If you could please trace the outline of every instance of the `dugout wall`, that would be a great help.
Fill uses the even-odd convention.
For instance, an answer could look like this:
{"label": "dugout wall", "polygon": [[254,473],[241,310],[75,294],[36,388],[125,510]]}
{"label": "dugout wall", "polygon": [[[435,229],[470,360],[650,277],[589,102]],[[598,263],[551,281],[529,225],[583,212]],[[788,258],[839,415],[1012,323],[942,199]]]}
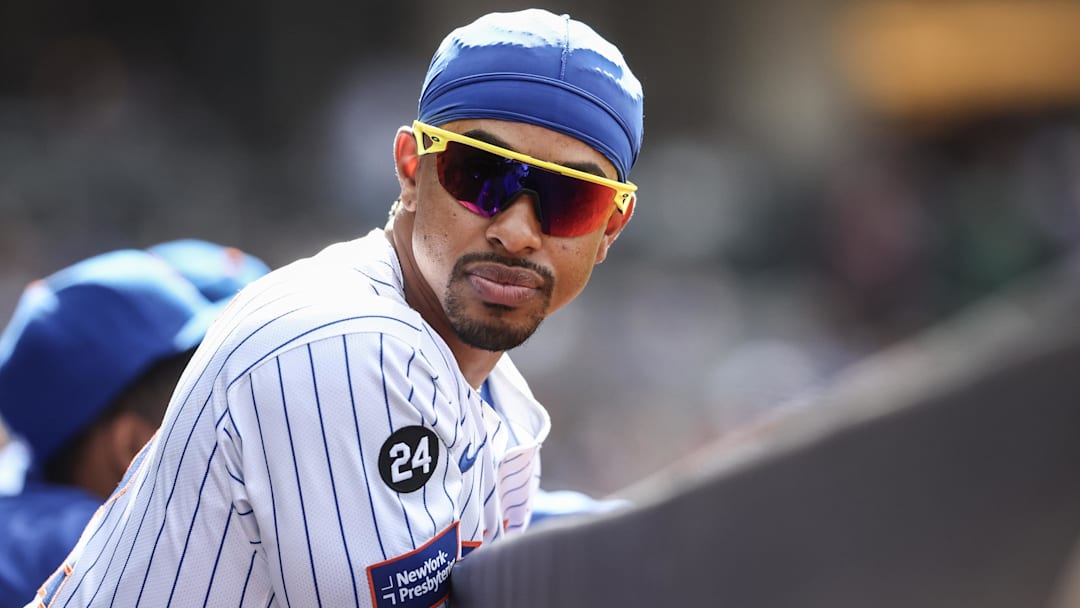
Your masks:
{"label": "dugout wall", "polygon": [[621,494],[636,500],[636,507],[613,514],[565,520],[476,552],[456,566],[452,580],[452,605],[467,608],[694,606],[862,608],[1066,608],[1080,605],[1073,586],[1080,578],[1078,543],[1080,539],[1080,302],[1077,273],[1065,268],[1040,284],[1025,286],[949,324],[860,365],[827,392],[790,409],[735,441],[716,446]]}

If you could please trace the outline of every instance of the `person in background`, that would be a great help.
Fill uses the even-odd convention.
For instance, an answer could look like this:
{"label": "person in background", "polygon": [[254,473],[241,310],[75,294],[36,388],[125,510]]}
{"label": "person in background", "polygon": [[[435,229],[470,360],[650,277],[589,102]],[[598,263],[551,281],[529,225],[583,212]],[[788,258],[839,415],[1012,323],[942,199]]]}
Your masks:
{"label": "person in background", "polygon": [[121,250],[97,255],[28,285],[0,339],[0,414],[11,436],[0,457],[0,473],[5,487],[0,490],[0,608],[23,605],[74,546],[88,520],[117,486],[133,457],[156,432],[180,374],[211,321],[240,288],[270,270],[261,260],[234,249],[193,238],[160,244],[147,250]]}

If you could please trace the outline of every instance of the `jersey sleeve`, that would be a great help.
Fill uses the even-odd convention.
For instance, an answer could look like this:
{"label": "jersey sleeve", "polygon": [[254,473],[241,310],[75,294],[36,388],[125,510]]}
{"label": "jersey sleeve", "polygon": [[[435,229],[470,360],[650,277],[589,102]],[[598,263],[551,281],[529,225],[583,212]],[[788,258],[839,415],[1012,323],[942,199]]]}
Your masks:
{"label": "jersey sleeve", "polygon": [[434,606],[446,596],[450,568],[459,554],[456,501],[461,491],[461,472],[449,456],[448,431],[456,426],[456,406],[439,386],[439,375],[423,353],[401,337],[379,331],[334,336],[295,347],[265,361],[232,384],[227,393],[229,418],[225,456],[230,472],[234,505],[250,542],[259,545],[282,605]]}

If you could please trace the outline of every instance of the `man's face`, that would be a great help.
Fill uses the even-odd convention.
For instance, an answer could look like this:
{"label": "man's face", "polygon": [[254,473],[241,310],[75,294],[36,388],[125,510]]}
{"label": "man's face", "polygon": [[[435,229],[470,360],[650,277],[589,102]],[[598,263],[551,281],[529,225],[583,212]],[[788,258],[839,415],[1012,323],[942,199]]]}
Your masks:
{"label": "man's face", "polygon": [[[554,237],[543,234],[530,194],[524,193],[492,218],[485,218],[465,208],[441,186],[436,171],[434,154],[421,157],[416,186],[417,203],[412,245],[418,267],[440,303],[454,332],[468,345],[490,351],[506,351],[524,342],[547,316],[577,296],[629,217],[611,208],[612,219],[593,233],[574,237]],[[443,124],[443,128],[541,159],[615,179],[615,167],[600,153],[577,139],[536,126],[496,120],[464,120]]]}

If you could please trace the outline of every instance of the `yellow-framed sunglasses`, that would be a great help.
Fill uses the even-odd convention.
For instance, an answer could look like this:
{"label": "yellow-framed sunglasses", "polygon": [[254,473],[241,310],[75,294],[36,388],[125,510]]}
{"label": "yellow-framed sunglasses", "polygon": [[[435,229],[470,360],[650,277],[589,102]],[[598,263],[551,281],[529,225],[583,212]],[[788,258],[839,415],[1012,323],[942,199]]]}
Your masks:
{"label": "yellow-framed sunglasses", "polygon": [[436,154],[438,178],[442,187],[462,205],[474,213],[489,219],[515,200],[521,191],[531,191],[543,233],[551,236],[570,237],[592,233],[606,224],[613,205],[621,213],[625,213],[638,187],[630,182],[623,183],[532,157],[463,135],[414,121],[413,128],[419,155]]}

